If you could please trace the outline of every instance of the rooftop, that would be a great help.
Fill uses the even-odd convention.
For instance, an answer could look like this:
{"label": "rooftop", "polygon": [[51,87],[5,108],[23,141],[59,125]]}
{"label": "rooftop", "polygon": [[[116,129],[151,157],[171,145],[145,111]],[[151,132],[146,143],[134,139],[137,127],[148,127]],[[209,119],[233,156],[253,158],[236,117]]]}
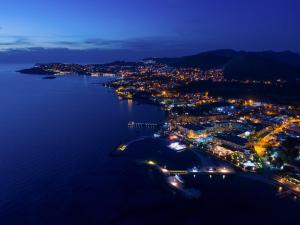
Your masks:
{"label": "rooftop", "polygon": [[231,134],[220,134],[216,136],[216,138],[224,140],[230,142],[234,143],[241,146],[245,146],[247,142],[247,139],[242,138],[238,136]]}

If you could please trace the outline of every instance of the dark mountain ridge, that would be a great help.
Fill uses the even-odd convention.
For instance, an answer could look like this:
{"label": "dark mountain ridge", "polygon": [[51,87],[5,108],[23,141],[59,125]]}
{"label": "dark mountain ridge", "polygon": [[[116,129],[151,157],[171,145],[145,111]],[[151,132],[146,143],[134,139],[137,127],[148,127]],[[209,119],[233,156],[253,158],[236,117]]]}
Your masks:
{"label": "dark mountain ridge", "polygon": [[226,78],[230,78],[243,80],[247,79],[264,80],[274,80],[278,79],[291,80],[300,79],[300,54],[289,51],[276,52],[272,51],[253,52],[241,51],[237,51],[229,49],[223,49],[219,50],[209,51],[194,55],[175,58],[154,58],[155,61],[168,64],[168,65],[178,67],[199,67],[204,70],[215,69],[223,69]]}

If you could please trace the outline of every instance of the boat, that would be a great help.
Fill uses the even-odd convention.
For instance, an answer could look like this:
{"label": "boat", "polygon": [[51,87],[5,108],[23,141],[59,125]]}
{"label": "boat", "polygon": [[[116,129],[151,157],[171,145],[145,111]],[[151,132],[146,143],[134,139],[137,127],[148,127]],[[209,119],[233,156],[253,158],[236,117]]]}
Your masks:
{"label": "boat", "polygon": [[122,144],[118,146],[117,149],[119,151],[125,151],[127,147],[127,145],[123,144]]}

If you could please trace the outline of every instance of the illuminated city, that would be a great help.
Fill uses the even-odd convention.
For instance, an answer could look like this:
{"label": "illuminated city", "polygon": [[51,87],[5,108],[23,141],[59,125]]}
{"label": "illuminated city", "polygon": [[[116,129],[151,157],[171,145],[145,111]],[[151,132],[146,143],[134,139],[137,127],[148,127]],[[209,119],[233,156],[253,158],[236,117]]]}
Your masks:
{"label": "illuminated city", "polygon": [[[221,69],[214,69],[204,70],[195,67],[189,68],[172,67],[152,59],[132,63],[120,62],[107,64],[91,65],[63,64],[43,64],[20,72],[27,73],[37,72],[48,73],[57,76],[76,73],[91,76],[112,76],[113,80],[105,84],[106,88],[112,87],[120,98],[129,101],[143,101],[160,106],[162,110],[166,112],[167,118],[164,124],[136,123],[132,121],[128,123],[128,128],[160,127],[158,131],[154,136],[171,140],[169,147],[177,152],[186,151],[204,152],[230,164],[230,169],[225,168],[221,169],[216,168],[217,173],[226,174],[235,169],[264,179],[272,185],[275,181],[278,187],[283,187],[286,192],[290,192],[295,198],[299,197],[300,192],[298,168],[292,163],[300,160],[300,117],[298,105],[287,105],[276,103],[265,102],[247,98],[226,98],[222,96],[211,96],[208,91],[189,91],[184,88],[191,84],[206,81],[225,84],[235,82],[244,83],[251,85],[259,83],[266,86],[282,84],[282,80],[263,81],[247,80],[229,80],[225,78],[224,73]],[[192,173],[188,168],[179,168],[178,174]],[[177,174],[171,170],[163,167],[162,171],[166,174]],[[118,147],[118,151],[125,151],[127,146],[122,144]],[[195,173],[205,171],[210,174],[210,168],[203,168]],[[172,179],[172,186],[179,186],[178,181]],[[152,161],[148,161],[148,165],[157,165]],[[290,148],[296,148],[292,154]]]}
{"label": "illuminated city", "polygon": [[[283,198],[289,201],[299,203],[300,195],[300,117],[299,96],[294,96],[295,91],[288,90],[300,81],[289,78],[287,80],[275,78],[270,80],[234,79],[222,68],[209,68],[203,69],[199,66],[188,67],[167,62],[163,63],[164,59],[146,59],[133,62],[115,62],[104,64],[38,64],[31,68],[27,68],[17,71],[23,74],[44,75],[44,79],[52,79],[63,77],[77,76],[92,79],[106,79],[101,88],[112,91],[118,98],[118,102],[125,102],[131,111],[134,104],[152,105],[159,108],[165,115],[163,121],[131,120],[127,123],[128,130],[136,132],[135,138],[122,142],[109,153],[114,158],[125,157],[132,152],[135,145],[139,144],[145,148],[146,142],[151,140],[153,145],[149,158],[146,154],[139,156],[131,156],[140,167],[146,166],[150,171],[156,171],[161,177],[161,185],[166,184],[168,192],[173,192],[185,199],[197,199],[201,201],[203,193],[195,182],[206,177],[210,180],[219,179],[228,182],[234,177],[239,177],[243,179],[268,185],[276,190],[272,195],[276,198]],[[264,90],[279,90],[272,94],[262,94]],[[146,136],[138,133],[148,131]],[[165,151],[164,155],[159,155]]]}
{"label": "illuminated city", "polygon": [[103,0],[99,1],[45,0],[1,0],[0,13],[0,225],[292,225],[299,225],[300,196],[300,0],[294,0]]}

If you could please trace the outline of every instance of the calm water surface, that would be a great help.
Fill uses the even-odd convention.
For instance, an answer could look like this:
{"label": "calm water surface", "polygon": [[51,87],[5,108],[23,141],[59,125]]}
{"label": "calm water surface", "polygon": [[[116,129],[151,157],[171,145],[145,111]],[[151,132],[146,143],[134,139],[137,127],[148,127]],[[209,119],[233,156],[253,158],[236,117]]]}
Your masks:
{"label": "calm water surface", "polygon": [[64,225],[147,224],[283,224],[291,225],[299,224],[298,215],[300,211],[299,204],[289,199],[278,199],[275,189],[266,185],[233,176],[227,179],[200,177],[193,181],[195,186],[202,192],[202,198],[195,200],[188,200],[175,193],[163,183],[155,171],[135,164],[133,159],[148,157],[155,157],[167,148],[153,139],[133,144],[129,149],[130,153],[120,157],[111,157],[109,153],[120,143],[151,132],[147,131],[136,132],[127,128],[128,120],[156,122],[164,120],[164,113],[157,107],[118,100],[112,89],[103,88],[100,84],[109,78],[94,78],[82,76],[66,76],[51,80],[43,79],[39,76],[17,74],[15,70],[28,67],[30,65],[0,65],[0,225]]}

